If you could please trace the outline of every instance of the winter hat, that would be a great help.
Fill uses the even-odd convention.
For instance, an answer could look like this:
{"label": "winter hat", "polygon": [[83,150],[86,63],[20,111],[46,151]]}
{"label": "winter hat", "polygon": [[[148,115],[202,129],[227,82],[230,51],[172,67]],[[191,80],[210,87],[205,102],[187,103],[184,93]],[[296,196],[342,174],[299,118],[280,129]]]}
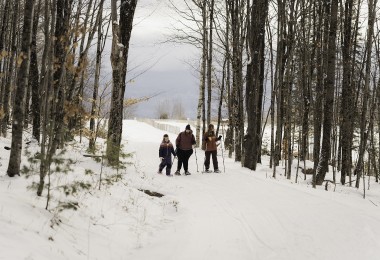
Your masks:
{"label": "winter hat", "polygon": [[188,130],[191,130],[191,128],[189,124],[185,126],[187,127],[184,129]]}
{"label": "winter hat", "polygon": [[164,136],[164,138],[169,136],[167,135],[169,134],[164,134],[163,138]]}

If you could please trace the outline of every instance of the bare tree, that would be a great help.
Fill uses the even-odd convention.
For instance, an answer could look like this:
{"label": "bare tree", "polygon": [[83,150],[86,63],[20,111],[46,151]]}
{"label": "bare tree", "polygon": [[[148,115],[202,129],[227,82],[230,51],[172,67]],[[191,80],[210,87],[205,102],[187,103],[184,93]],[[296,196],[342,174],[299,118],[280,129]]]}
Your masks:
{"label": "bare tree", "polygon": [[352,155],[351,146],[352,148],[353,123],[354,111],[352,107],[353,99],[353,85],[351,79],[351,75],[352,59],[351,55],[352,49],[352,20],[353,4],[353,0],[346,0],[345,3],[344,16],[343,45],[342,51],[343,65],[342,99],[342,106],[341,115],[342,119],[341,136],[342,164],[340,183],[345,184],[346,175],[347,176],[351,174],[351,167]]}
{"label": "bare tree", "polygon": [[37,41],[38,23],[40,12],[41,0],[39,0],[38,3],[37,8],[34,15],[33,22],[33,26],[32,37],[30,63],[29,83],[32,93],[32,101],[31,108],[33,128],[32,133],[34,138],[39,142],[40,140],[40,129],[41,119],[40,102],[39,73],[37,51]]}
{"label": "bare tree", "polygon": [[[0,57],[1,57],[0,61],[5,60],[7,55],[5,55],[7,47],[6,44],[6,40],[9,39],[8,32],[9,25],[9,21],[11,17],[11,1],[6,1],[4,6],[3,13],[1,28],[0,35]],[[0,96],[0,132],[3,132],[1,128],[2,128],[2,120],[5,116],[5,109],[3,97],[5,96],[5,83],[4,76],[1,81]],[[0,70],[4,75],[5,73],[7,68],[6,67],[6,63],[7,62],[4,61],[0,62]]]}
{"label": "bare tree", "polygon": [[171,109],[168,104],[171,103],[167,100],[159,102],[156,109],[157,109],[157,115],[159,119],[168,119],[170,114],[170,109]]}
{"label": "bare tree", "polygon": [[[46,175],[49,171],[52,160],[59,146],[63,144],[63,135],[67,127],[64,120],[64,112],[65,90],[63,78],[67,56],[65,51],[69,41],[68,33],[70,25],[70,20],[72,8],[72,0],[53,0],[51,11],[53,15],[52,20],[54,23],[54,17],[57,17],[53,28],[52,26],[52,34],[54,33],[55,42],[49,42],[51,45],[46,46],[49,51],[48,74],[52,73],[51,79],[49,74],[44,83],[45,98],[44,111],[44,123],[49,122],[49,126],[45,125],[43,130],[41,150],[40,181],[37,191],[37,195],[41,197],[44,187]],[[52,79],[52,89],[49,89],[49,83]],[[49,98],[53,97],[52,103],[49,105]],[[50,90],[51,94],[46,93]],[[48,12],[45,8],[45,14]]]}
{"label": "bare tree", "polygon": [[137,0],[121,0],[120,7],[120,19],[117,18],[117,0],[112,0],[111,3],[112,31],[112,44],[111,59],[113,84],[112,93],[112,97],[107,138],[107,148],[106,152],[108,161],[112,164],[119,162],[119,156],[121,140],[122,130],[123,104],[126,82],[127,64],[129,48],[129,43],[131,35],[134,15],[137,3]]}
{"label": "bare tree", "polygon": [[286,52],[286,34],[287,36],[286,27],[286,15],[285,2],[281,0],[277,0],[277,6],[278,10],[277,15],[277,51],[276,60],[275,77],[274,88],[276,91],[276,133],[274,149],[273,162],[273,177],[276,178],[276,167],[279,163],[281,156],[282,145],[284,117],[284,95],[285,87],[284,80],[285,66],[288,56]]}
{"label": "bare tree", "polygon": [[376,15],[376,10],[377,0],[368,0],[368,12],[369,14],[368,19],[367,36],[366,51],[366,55],[364,81],[364,94],[363,98],[362,111],[360,123],[360,135],[359,154],[357,163],[354,174],[357,176],[356,181],[355,187],[359,188],[360,183],[360,179],[362,175],[364,166],[364,153],[367,147],[367,142],[369,133],[368,130],[367,119],[368,107],[370,95],[370,88],[369,90],[371,68],[372,50],[373,43],[374,25]]}
{"label": "bare tree", "polygon": [[234,140],[235,161],[242,161],[242,147],[244,132],[244,109],[243,86],[244,83],[243,78],[243,58],[244,46],[246,38],[246,32],[248,23],[245,17],[250,18],[250,13],[247,17],[248,8],[245,8],[247,1],[238,1],[228,0],[228,9],[230,17],[231,33],[231,45],[232,51],[231,59],[232,67],[232,87],[230,91],[229,108],[230,108],[229,115],[228,139],[230,143]]}
{"label": "bare tree", "polygon": [[176,119],[185,119],[185,110],[182,103],[183,102],[177,101],[173,103],[172,108],[171,118]]}
{"label": "bare tree", "polygon": [[28,86],[28,82],[30,59],[30,48],[32,31],[34,6],[34,0],[28,0],[25,2],[24,13],[24,22],[22,36],[22,40],[21,51],[20,55],[21,63],[18,69],[17,83],[16,88],[15,97],[17,101],[14,106],[14,110],[12,128],[12,139],[10,157],[7,172],[8,176],[13,177],[16,175],[20,175],[21,155],[23,138],[22,134],[23,130],[25,102],[25,91]]}
{"label": "bare tree", "polygon": [[251,12],[251,17],[249,29],[252,31],[249,33],[248,42],[249,46],[250,62],[247,67],[246,99],[248,124],[247,129],[247,133],[244,139],[245,157],[244,166],[255,171],[258,162],[261,148],[261,127],[262,107],[264,83],[265,43],[265,27],[268,11],[268,1],[263,0],[261,1],[254,1]]}
{"label": "bare tree", "polygon": [[97,34],[96,62],[93,91],[91,103],[90,127],[90,129],[89,151],[95,151],[95,141],[96,137],[95,124],[95,120],[99,107],[97,103],[99,88],[99,80],[100,76],[101,66],[102,55],[108,32],[109,22],[107,28],[105,35],[103,35],[103,8],[104,0],[101,0],[99,5],[98,16],[98,21],[97,25],[98,29]]}
{"label": "bare tree", "polygon": [[323,132],[323,136],[321,153],[319,163],[317,170],[316,183],[317,185],[321,185],[323,183],[326,173],[328,170],[328,162],[330,158],[331,148],[331,141],[330,143],[332,125],[333,113],[335,77],[336,43],[337,26],[338,6],[338,0],[332,0],[331,3],[331,8],[329,4],[330,3],[326,3],[326,12],[330,14],[329,17],[329,30],[328,45],[326,69],[326,79],[324,95],[324,109]]}
{"label": "bare tree", "polygon": [[14,83],[13,77],[15,76],[14,71],[15,62],[18,46],[17,48],[18,34],[18,29],[19,1],[15,1],[13,8],[13,14],[11,26],[12,26],[11,38],[10,45],[11,43],[10,49],[10,57],[9,57],[7,70],[4,90],[2,98],[3,110],[3,114],[1,125],[2,134],[5,138],[7,135],[7,131],[8,125],[10,118],[10,108],[11,106],[10,97],[12,86]]}

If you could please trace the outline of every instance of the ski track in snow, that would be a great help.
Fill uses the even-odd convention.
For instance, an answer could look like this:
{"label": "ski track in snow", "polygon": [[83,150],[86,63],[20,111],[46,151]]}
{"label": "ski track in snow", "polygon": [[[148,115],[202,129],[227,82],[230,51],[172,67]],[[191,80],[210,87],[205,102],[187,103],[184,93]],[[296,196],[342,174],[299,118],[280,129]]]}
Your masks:
{"label": "ski track in snow", "polygon": [[[177,194],[179,203],[179,219],[160,234],[151,239],[146,245],[150,250],[137,249],[130,254],[131,259],[219,259],[324,259],[354,259],[358,257],[364,259],[374,259],[371,252],[367,252],[367,258],[362,258],[365,252],[355,252],[347,251],[346,245],[338,240],[356,239],[349,234],[345,235],[344,231],[356,223],[348,223],[344,221],[344,214],[352,214],[352,210],[347,210],[347,205],[331,202],[331,200],[318,195],[319,191],[303,192],[281,184],[275,185],[268,179],[262,179],[255,177],[255,173],[243,168],[235,173],[228,170],[228,165],[233,163],[232,159],[225,158],[226,166],[226,173],[214,174],[201,174],[204,153],[201,149],[197,151],[199,173],[195,172],[197,168],[195,154],[190,158],[189,165],[191,176],[175,176],[171,178],[156,174],[158,166],[158,147],[164,132],[157,129],[156,134],[149,136],[144,136],[144,132],[152,133],[149,125],[130,120],[125,126],[128,140],[128,127],[140,127],[139,136],[133,136],[133,142],[129,142],[128,146],[132,149],[137,147],[144,154],[136,154],[136,159],[143,174],[150,175],[162,185],[157,187],[164,192]],[[338,221],[317,213],[321,207],[327,210],[331,207],[341,207],[341,214],[335,218],[341,219],[341,225],[337,227],[329,225]],[[326,229],[326,240],[314,236],[321,229]],[[300,202],[296,199],[300,194],[308,197],[307,203]],[[358,222],[362,223],[367,221],[365,216],[361,216],[359,211],[356,217]],[[336,229],[336,237],[330,237],[329,229]],[[169,134],[171,142],[175,144],[176,135]],[[220,169],[223,169],[222,160],[219,154],[218,158]],[[177,165],[176,160],[172,168],[173,174]],[[168,250],[162,250],[162,246],[166,246]]]}

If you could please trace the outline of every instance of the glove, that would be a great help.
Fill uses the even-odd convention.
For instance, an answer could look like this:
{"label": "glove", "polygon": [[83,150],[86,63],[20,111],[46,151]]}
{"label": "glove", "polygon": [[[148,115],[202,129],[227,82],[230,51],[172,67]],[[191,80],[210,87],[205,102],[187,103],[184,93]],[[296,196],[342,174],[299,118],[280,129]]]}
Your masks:
{"label": "glove", "polygon": [[161,162],[163,160],[165,159],[162,157],[160,157]]}
{"label": "glove", "polygon": [[218,140],[221,140],[222,139],[222,135],[219,135]]}

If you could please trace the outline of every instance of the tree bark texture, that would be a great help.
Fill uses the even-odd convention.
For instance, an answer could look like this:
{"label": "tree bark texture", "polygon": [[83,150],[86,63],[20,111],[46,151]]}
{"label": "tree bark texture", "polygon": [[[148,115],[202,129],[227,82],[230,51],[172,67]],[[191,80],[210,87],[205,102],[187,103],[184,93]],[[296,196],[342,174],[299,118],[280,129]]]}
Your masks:
{"label": "tree bark texture", "polygon": [[[316,183],[317,185],[321,185],[323,183],[326,173],[328,170],[328,163],[330,158],[331,150],[331,135],[333,115],[334,96],[335,82],[335,71],[336,49],[337,20],[338,8],[338,0],[332,0],[331,3],[331,9],[329,25],[328,47],[327,56],[327,62],[326,81],[324,95],[324,108],[323,131],[322,148],[319,163],[317,170]],[[325,8],[330,8],[328,6]]]}
{"label": "tree bark texture", "polygon": [[258,162],[261,148],[261,123],[262,105],[264,84],[265,40],[265,24],[268,12],[268,1],[264,0],[254,1],[253,5],[252,5],[251,18],[249,46],[251,58],[251,61],[247,68],[246,99],[247,115],[248,120],[247,133],[244,139],[245,157],[244,166],[255,171]]}
{"label": "tree bark texture", "polygon": [[10,157],[7,172],[8,176],[13,177],[16,175],[20,175],[21,155],[23,136],[23,130],[25,102],[25,91],[28,86],[28,82],[30,58],[30,49],[32,30],[32,25],[34,6],[34,0],[28,0],[25,2],[24,15],[24,23],[22,35],[21,53],[20,54],[21,63],[18,68],[18,72],[15,96],[16,101],[14,105],[14,110],[12,126],[12,137]]}
{"label": "tree bark texture", "polygon": [[353,85],[351,79],[351,66],[352,60],[351,55],[352,47],[352,28],[351,30],[352,16],[353,0],[345,0],[344,20],[343,41],[342,55],[343,61],[342,97],[341,95],[342,103],[342,107],[341,114],[342,118],[341,135],[342,164],[340,182],[344,185],[346,180],[346,176],[349,176],[351,173],[352,141],[353,131],[353,124],[354,110],[352,106],[353,102]]}
{"label": "tree bark texture", "polygon": [[128,59],[129,43],[131,35],[134,15],[137,3],[137,0],[121,0],[120,7],[120,19],[118,24],[116,9],[116,1],[112,0],[112,33],[113,31],[112,42],[111,59],[113,84],[111,105],[107,138],[107,159],[112,164],[118,163],[119,159],[121,139],[122,135],[123,103],[126,84],[127,61]]}
{"label": "tree bark texture", "polygon": [[32,135],[39,143],[40,139],[40,127],[41,123],[40,104],[39,74],[37,52],[37,33],[38,21],[40,12],[41,0],[39,0],[38,3],[33,20],[33,28],[31,48],[30,64],[29,83],[30,87],[32,91],[32,101],[31,105],[32,121],[33,124],[32,129]]}
{"label": "tree bark texture", "polygon": [[368,0],[368,11],[369,15],[368,19],[367,36],[366,51],[367,49],[365,65],[364,86],[363,94],[364,94],[362,107],[362,111],[360,125],[360,133],[359,154],[357,164],[354,173],[357,177],[355,187],[359,189],[360,182],[364,169],[364,154],[367,147],[367,142],[369,133],[367,126],[367,114],[370,95],[369,85],[370,83],[371,63],[372,49],[373,43],[374,25],[376,14],[376,8],[377,0]]}

